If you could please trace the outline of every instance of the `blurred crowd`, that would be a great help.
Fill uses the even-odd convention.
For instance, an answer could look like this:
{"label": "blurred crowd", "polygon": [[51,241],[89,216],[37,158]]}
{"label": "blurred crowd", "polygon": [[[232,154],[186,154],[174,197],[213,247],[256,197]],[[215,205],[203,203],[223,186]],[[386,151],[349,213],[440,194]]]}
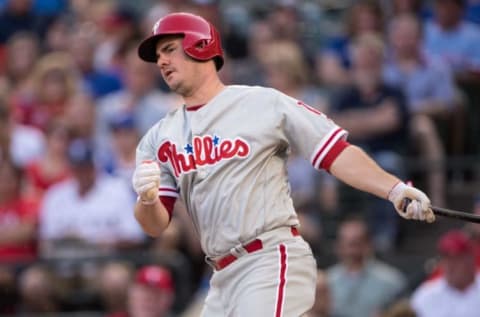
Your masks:
{"label": "blurred crowd", "polygon": [[[156,20],[169,12],[186,11],[204,16],[220,30],[227,61],[220,74],[226,84],[269,85],[325,113],[349,132],[349,140],[365,149],[383,168],[425,190],[435,205],[448,207],[452,182],[475,181],[475,161],[459,171],[450,164],[453,160],[480,156],[480,1],[470,0],[336,0],[279,0],[249,1],[211,0],[0,0],[0,315],[34,315],[82,312],[87,316],[198,316],[212,270],[205,262],[194,229],[181,202],[176,205],[171,224],[160,238],[152,239],[144,234],[132,215],[136,197],[130,181],[135,165],[135,148],[142,135],[164,115],[182,104],[182,99],[169,92],[156,69],[137,58],[137,45],[149,33]],[[300,215],[302,236],[312,245],[319,266],[316,303],[309,317],[457,317],[476,316],[480,291],[480,227],[476,224],[444,231],[429,252],[421,250],[421,232],[417,232],[421,264],[398,265],[386,255],[407,259],[405,226],[389,202],[351,190],[325,173],[318,173],[292,147],[288,170],[293,201]],[[480,212],[480,199],[474,204],[478,189],[461,204]]]}

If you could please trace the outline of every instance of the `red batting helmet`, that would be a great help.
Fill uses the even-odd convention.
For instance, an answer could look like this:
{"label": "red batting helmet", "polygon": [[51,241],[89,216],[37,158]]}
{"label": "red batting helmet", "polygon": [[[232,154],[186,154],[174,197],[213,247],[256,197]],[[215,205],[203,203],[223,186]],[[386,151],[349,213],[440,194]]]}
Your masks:
{"label": "red batting helmet", "polygon": [[201,17],[193,14],[183,13],[171,13],[158,20],[153,27],[151,36],[144,40],[139,46],[138,51],[140,58],[148,62],[157,63],[156,46],[157,42],[162,36],[169,35],[184,35],[182,43],[183,49],[187,55],[196,60],[204,61],[214,59],[217,70],[221,68],[224,62],[223,57],[223,53],[219,34],[212,24]]}

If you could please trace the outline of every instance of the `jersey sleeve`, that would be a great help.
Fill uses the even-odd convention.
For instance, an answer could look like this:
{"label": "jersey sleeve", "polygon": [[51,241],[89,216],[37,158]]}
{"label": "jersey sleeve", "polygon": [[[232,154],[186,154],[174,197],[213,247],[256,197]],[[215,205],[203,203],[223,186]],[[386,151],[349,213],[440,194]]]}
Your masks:
{"label": "jersey sleeve", "polygon": [[314,168],[318,170],[323,169],[328,170],[335,159],[349,144],[346,140],[348,133],[325,115],[323,113],[301,101],[281,93],[278,94],[276,106],[281,116],[281,126],[284,134],[290,146],[293,146],[303,157],[309,161]]}
{"label": "jersey sleeve", "polygon": [[162,197],[163,196],[175,198],[175,199],[179,197],[179,192],[178,187],[176,181],[167,164],[160,163],[157,157],[157,151],[160,144],[160,139],[156,137],[155,132],[158,132],[158,126],[156,125],[148,132],[144,136],[139,143],[136,150],[136,165],[138,165],[145,161],[154,161],[158,163],[160,168],[161,176],[159,191],[159,196]]}

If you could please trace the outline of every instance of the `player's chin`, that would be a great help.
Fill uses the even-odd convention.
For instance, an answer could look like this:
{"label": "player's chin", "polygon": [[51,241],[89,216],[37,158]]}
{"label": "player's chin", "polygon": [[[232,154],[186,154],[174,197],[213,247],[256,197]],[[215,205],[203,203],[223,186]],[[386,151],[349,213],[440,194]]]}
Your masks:
{"label": "player's chin", "polygon": [[181,81],[175,78],[171,75],[166,78],[164,78],[165,83],[167,84],[172,91],[175,91],[180,88],[178,87],[181,86]]}
{"label": "player's chin", "polygon": [[190,90],[186,85],[184,85],[180,82],[175,82],[177,83],[172,83],[169,87],[171,90],[172,91],[182,96],[188,95]]}

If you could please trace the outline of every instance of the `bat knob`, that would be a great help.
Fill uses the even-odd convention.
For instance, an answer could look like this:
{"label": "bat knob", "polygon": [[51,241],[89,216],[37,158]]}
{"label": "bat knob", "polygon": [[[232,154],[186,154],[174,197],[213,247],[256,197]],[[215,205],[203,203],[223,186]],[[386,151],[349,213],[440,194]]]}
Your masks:
{"label": "bat knob", "polygon": [[154,201],[158,196],[158,189],[156,188],[152,188],[142,194],[141,196],[142,200],[147,201]]}

